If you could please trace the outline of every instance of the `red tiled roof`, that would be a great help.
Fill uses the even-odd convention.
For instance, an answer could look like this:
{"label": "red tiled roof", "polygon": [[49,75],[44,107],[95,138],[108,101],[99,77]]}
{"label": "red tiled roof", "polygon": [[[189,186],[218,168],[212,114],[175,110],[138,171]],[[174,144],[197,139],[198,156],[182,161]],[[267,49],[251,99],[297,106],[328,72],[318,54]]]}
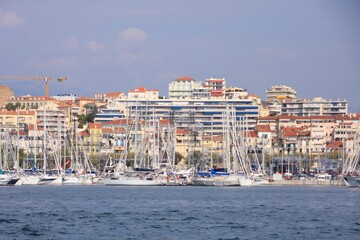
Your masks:
{"label": "red tiled roof", "polygon": [[104,133],[111,133],[114,131],[110,128],[103,128],[102,131]]}
{"label": "red tiled roof", "polygon": [[130,92],[146,92],[147,91],[146,88],[142,87],[138,87],[140,88],[136,88],[134,89],[128,91]]}
{"label": "red tiled roof", "polygon": [[120,96],[123,95],[123,92],[109,92],[111,93],[107,93],[106,96],[106,97],[115,98]]}
{"label": "red tiled roof", "polygon": [[326,148],[331,149],[338,149],[343,147],[343,143],[340,141],[334,141],[332,142],[327,142],[326,144]]}
{"label": "red tiled roof", "polygon": [[79,98],[78,101],[94,101],[94,99],[84,96],[84,97]]}
{"label": "red tiled roof", "polygon": [[211,93],[212,96],[220,96],[224,95],[224,92],[221,90],[212,90]]}
{"label": "red tiled roof", "polygon": [[179,81],[190,81],[195,80],[193,78],[186,76],[182,76],[174,80]]}
{"label": "red tiled roof", "polygon": [[162,119],[158,122],[160,122],[160,125],[166,125],[170,124],[170,120],[168,119]]}
{"label": "red tiled roof", "polygon": [[298,133],[299,136],[310,136],[311,132],[309,131],[301,131],[301,129]]}
{"label": "red tiled roof", "polygon": [[101,129],[102,128],[102,124],[98,123],[89,123],[89,129],[95,129],[93,128],[97,129]]}
{"label": "red tiled roof", "polygon": [[298,136],[298,129],[293,127],[284,127],[282,130],[284,138],[285,137],[294,137]]}
{"label": "red tiled roof", "polygon": [[115,119],[117,120],[110,121],[102,124],[105,125],[121,125],[132,124],[133,120],[131,119]]}
{"label": "red tiled roof", "polygon": [[256,125],[255,130],[258,132],[271,132],[270,125]]}
{"label": "red tiled roof", "polygon": [[181,129],[177,129],[176,131],[176,135],[188,135],[191,133],[187,130]]}
{"label": "red tiled roof", "polygon": [[248,130],[250,131],[245,131],[243,132],[244,136],[244,137],[251,138],[257,138],[257,135],[255,131],[253,130]]}
{"label": "red tiled roof", "polygon": [[90,137],[90,133],[89,132],[85,130],[86,131],[82,131],[78,134],[80,134],[80,136],[85,137]]}
{"label": "red tiled roof", "polygon": [[288,127],[283,127],[282,130],[283,136],[286,137],[290,137],[305,136],[309,136],[310,134],[310,130],[309,132],[306,128]]}

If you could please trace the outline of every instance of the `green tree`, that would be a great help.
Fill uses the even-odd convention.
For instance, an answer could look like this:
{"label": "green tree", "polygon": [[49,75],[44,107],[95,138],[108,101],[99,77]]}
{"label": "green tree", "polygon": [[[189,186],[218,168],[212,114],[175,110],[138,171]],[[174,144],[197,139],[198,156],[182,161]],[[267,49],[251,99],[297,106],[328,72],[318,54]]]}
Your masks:
{"label": "green tree", "polygon": [[82,115],[77,115],[78,122],[79,124],[78,123],[78,128],[82,128],[84,125],[85,124],[87,123],[87,119],[86,115],[80,114]]}
{"label": "green tree", "polygon": [[19,166],[21,166],[23,162],[26,157],[26,154],[23,149],[19,149]]}
{"label": "green tree", "polygon": [[91,105],[86,107],[87,111],[86,120],[89,124],[89,122],[94,122],[94,119],[97,113],[98,113],[98,109],[96,105]]}
{"label": "green tree", "polygon": [[14,103],[16,104],[12,103],[7,103],[5,107],[5,109],[13,111],[15,111],[15,110],[20,108],[21,106],[22,105],[18,102]]}

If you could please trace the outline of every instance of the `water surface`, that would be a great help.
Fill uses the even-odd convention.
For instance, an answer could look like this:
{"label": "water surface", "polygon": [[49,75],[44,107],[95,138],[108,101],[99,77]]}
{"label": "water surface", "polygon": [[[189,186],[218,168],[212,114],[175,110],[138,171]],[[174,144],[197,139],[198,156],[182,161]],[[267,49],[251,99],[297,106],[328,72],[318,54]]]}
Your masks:
{"label": "water surface", "polygon": [[288,186],[244,187],[156,187],[117,187],[95,186],[19,186],[17,187],[1,187],[0,214],[0,239],[190,239],[360,239],[360,189],[356,190],[340,187],[292,187]]}

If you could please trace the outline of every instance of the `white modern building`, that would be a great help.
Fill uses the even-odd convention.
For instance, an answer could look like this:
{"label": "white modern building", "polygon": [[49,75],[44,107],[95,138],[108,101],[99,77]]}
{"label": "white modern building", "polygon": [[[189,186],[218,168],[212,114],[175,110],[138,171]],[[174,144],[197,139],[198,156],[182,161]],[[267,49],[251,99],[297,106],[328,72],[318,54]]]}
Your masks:
{"label": "white modern building", "polygon": [[281,109],[281,115],[307,116],[311,116],[334,115],[348,115],[348,101],[344,100],[327,100],[320,97],[317,97],[312,99],[299,99],[288,101],[282,102]]}
{"label": "white modern building", "polygon": [[296,99],[296,91],[292,88],[288,86],[284,85],[276,85],[266,90],[266,100],[265,102],[268,109],[270,115],[279,115],[281,114],[282,104],[284,101],[290,101],[294,99]]}
{"label": "white modern building", "polygon": [[219,100],[211,99],[184,99],[180,100],[168,99],[146,100],[122,100],[120,99],[116,101],[123,103],[127,109],[125,116],[134,119],[142,119],[146,120],[159,119],[168,119],[173,123],[175,123],[178,129],[188,129],[195,125],[201,128],[205,134],[219,134],[223,133],[225,127],[229,120],[226,120],[228,114],[232,115],[231,120],[244,129],[253,129],[259,116],[259,106],[251,100],[245,99],[229,100],[223,99]]}
{"label": "white modern building", "polygon": [[296,93],[295,89],[285,85],[276,85],[266,90],[266,93],[267,101],[273,99],[287,99],[285,98],[295,99],[296,97]]}
{"label": "white modern building", "polygon": [[178,78],[174,81],[169,84],[169,98],[172,99],[188,99],[192,98],[192,96],[194,89],[200,89],[204,86],[202,86],[201,82],[197,81],[190,77],[186,76],[183,76]]}
{"label": "white modern building", "polygon": [[57,137],[64,136],[66,131],[68,130],[70,125],[69,121],[71,121],[65,115],[63,111],[55,109],[45,109],[45,110],[42,108],[37,111],[37,126],[42,129],[46,128],[46,132],[51,134],[50,135],[53,137]]}
{"label": "white modern building", "polygon": [[77,98],[77,96],[73,94],[59,94],[55,96],[52,96],[53,99],[64,101],[75,101]]}

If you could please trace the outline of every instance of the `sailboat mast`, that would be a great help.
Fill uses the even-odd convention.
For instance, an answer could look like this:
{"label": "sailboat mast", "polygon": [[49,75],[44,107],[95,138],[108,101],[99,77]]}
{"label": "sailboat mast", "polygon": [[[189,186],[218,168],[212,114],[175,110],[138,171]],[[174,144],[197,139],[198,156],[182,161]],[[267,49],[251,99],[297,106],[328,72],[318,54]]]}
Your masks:
{"label": "sailboat mast", "polygon": [[46,108],[44,105],[44,109],[43,126],[43,162],[44,160],[43,165],[44,174],[46,174],[47,163],[46,148],[47,150],[46,141],[47,141],[46,136]]}
{"label": "sailboat mast", "polygon": [[15,172],[18,173],[19,169],[19,136],[20,138],[19,129],[19,107],[17,110],[17,132],[16,147],[16,159],[15,168]]}

